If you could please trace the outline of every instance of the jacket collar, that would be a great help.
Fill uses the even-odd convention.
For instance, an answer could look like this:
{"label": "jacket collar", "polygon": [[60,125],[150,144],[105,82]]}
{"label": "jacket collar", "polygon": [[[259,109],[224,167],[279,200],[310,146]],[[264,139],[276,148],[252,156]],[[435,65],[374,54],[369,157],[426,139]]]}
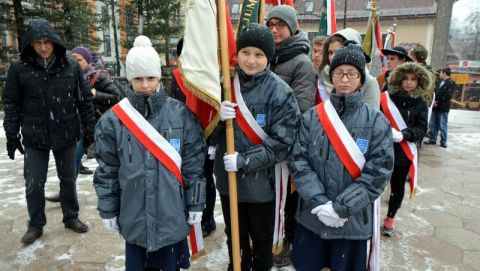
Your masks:
{"label": "jacket collar", "polygon": [[347,114],[347,115],[351,113],[356,111],[356,109],[364,104],[363,99],[361,92],[357,92],[345,95],[343,95],[337,94],[335,90],[333,90],[330,96],[330,100],[335,109],[339,115],[340,116]]}
{"label": "jacket collar", "polygon": [[160,84],[158,91],[150,95],[145,95],[141,93],[136,93],[130,89],[127,94],[127,96],[130,102],[135,109],[146,118],[153,114],[155,115],[157,113],[161,110],[166,101],[167,97],[165,93],[164,88],[162,84]]}
{"label": "jacket collar", "polygon": [[237,65],[236,68],[238,74],[242,92],[245,90],[251,89],[258,84],[262,84],[261,83],[265,78],[268,74],[269,71],[266,68],[265,70],[254,75],[248,75],[243,72]]}

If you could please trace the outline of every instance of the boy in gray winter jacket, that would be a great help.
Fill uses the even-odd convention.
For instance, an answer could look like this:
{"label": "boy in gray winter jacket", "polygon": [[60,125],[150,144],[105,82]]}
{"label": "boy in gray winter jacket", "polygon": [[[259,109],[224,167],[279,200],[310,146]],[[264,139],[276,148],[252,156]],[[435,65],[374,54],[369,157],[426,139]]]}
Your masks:
{"label": "boy in gray winter jacket", "polygon": [[296,270],[320,270],[325,267],[335,270],[366,270],[367,242],[372,236],[374,225],[373,221],[374,215],[372,203],[378,198],[383,191],[391,174],[393,165],[393,145],[390,125],[382,113],[366,105],[359,90],[366,78],[365,61],[361,47],[352,44],[337,50],[331,64],[330,79],[334,85],[330,98],[305,113],[303,119],[290,163],[290,171],[301,199],[297,213],[298,224],[292,251],[292,261]]}
{"label": "boy in gray winter jacket", "polygon": [[148,267],[157,270],[169,270],[186,269],[190,267],[187,239],[190,224],[200,224],[205,197],[205,181],[203,175],[203,164],[206,153],[206,146],[199,122],[183,103],[167,97],[160,82],[161,73],[160,60],[149,39],[144,36],[139,36],[126,57],[126,77],[132,85],[133,91],[129,91],[126,98],[102,115],[97,125],[95,133],[96,145],[96,156],[99,166],[95,173],[94,184],[98,197],[98,209],[107,229],[119,232],[126,241],[126,270],[143,270]]}
{"label": "boy in gray winter jacket", "polygon": [[[214,168],[218,190],[220,194],[223,213],[225,222],[230,261],[229,271],[232,266],[229,196],[227,172],[237,172],[238,201],[241,259],[242,270],[270,270],[273,263],[272,251],[275,211],[275,164],[284,161],[288,155],[294,142],[300,114],[292,89],[276,75],[267,69],[267,65],[272,58],[274,50],[274,37],[266,26],[257,24],[250,24],[239,33],[237,40],[237,73],[234,80],[235,87],[233,91],[236,103],[225,101],[221,103],[220,117],[222,121],[233,119],[236,154],[224,155],[226,149],[225,130],[221,122],[214,132],[217,146]],[[250,238],[254,246],[250,247]]]}

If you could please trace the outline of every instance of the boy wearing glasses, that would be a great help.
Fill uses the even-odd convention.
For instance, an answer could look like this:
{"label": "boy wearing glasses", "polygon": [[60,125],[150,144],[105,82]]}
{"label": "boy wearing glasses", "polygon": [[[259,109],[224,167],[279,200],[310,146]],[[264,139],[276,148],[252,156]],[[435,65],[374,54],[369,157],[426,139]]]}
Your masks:
{"label": "boy wearing glasses", "polygon": [[[314,105],[315,99],[315,70],[312,62],[309,57],[310,47],[310,43],[305,33],[297,28],[298,24],[296,10],[287,5],[279,5],[272,9],[267,16],[267,25],[274,36],[275,48],[275,53],[270,64],[270,70],[279,76],[292,88],[301,113],[305,112]],[[290,184],[288,190],[285,211],[285,237],[283,249],[280,254],[274,257],[275,264],[279,267],[290,264],[291,243],[293,242],[296,222],[295,219],[295,213],[297,208],[298,194],[290,189]]]}
{"label": "boy wearing glasses", "polygon": [[361,47],[351,44],[338,50],[331,63],[330,79],[334,86],[330,98],[307,111],[304,115],[290,163],[290,171],[301,199],[297,216],[298,223],[292,253],[292,261],[296,270],[320,270],[325,267],[335,270],[366,270],[367,240],[374,236],[374,209],[372,204],[384,190],[393,168],[393,148],[391,127],[381,112],[366,105],[362,98],[360,87],[365,81],[365,59]]}

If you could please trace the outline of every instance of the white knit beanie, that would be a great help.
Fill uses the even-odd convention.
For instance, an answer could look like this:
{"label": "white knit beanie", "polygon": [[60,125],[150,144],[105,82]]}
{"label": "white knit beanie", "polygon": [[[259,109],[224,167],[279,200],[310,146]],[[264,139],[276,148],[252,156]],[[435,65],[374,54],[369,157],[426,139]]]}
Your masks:
{"label": "white knit beanie", "polygon": [[161,63],[160,58],[158,54],[152,46],[152,44],[149,38],[143,35],[139,35],[135,40],[133,46],[129,51],[126,58],[126,76],[128,81],[138,77],[152,77],[161,78]]}

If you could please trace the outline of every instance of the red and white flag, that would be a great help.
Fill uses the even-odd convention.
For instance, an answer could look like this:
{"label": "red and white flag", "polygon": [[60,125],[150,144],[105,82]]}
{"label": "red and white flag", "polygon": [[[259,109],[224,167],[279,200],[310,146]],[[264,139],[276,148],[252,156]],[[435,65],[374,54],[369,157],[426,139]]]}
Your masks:
{"label": "red and white flag", "polygon": [[214,0],[191,0],[186,4],[184,38],[182,53],[179,58],[179,66],[174,72],[174,76],[180,88],[186,97],[186,105],[198,118],[206,136],[210,134],[218,123],[221,98],[220,76],[220,72],[218,57],[217,12],[216,4]]}
{"label": "red and white flag", "polygon": [[288,5],[294,8],[294,1],[292,0],[265,0],[265,4],[274,5],[272,6],[281,5]]}

